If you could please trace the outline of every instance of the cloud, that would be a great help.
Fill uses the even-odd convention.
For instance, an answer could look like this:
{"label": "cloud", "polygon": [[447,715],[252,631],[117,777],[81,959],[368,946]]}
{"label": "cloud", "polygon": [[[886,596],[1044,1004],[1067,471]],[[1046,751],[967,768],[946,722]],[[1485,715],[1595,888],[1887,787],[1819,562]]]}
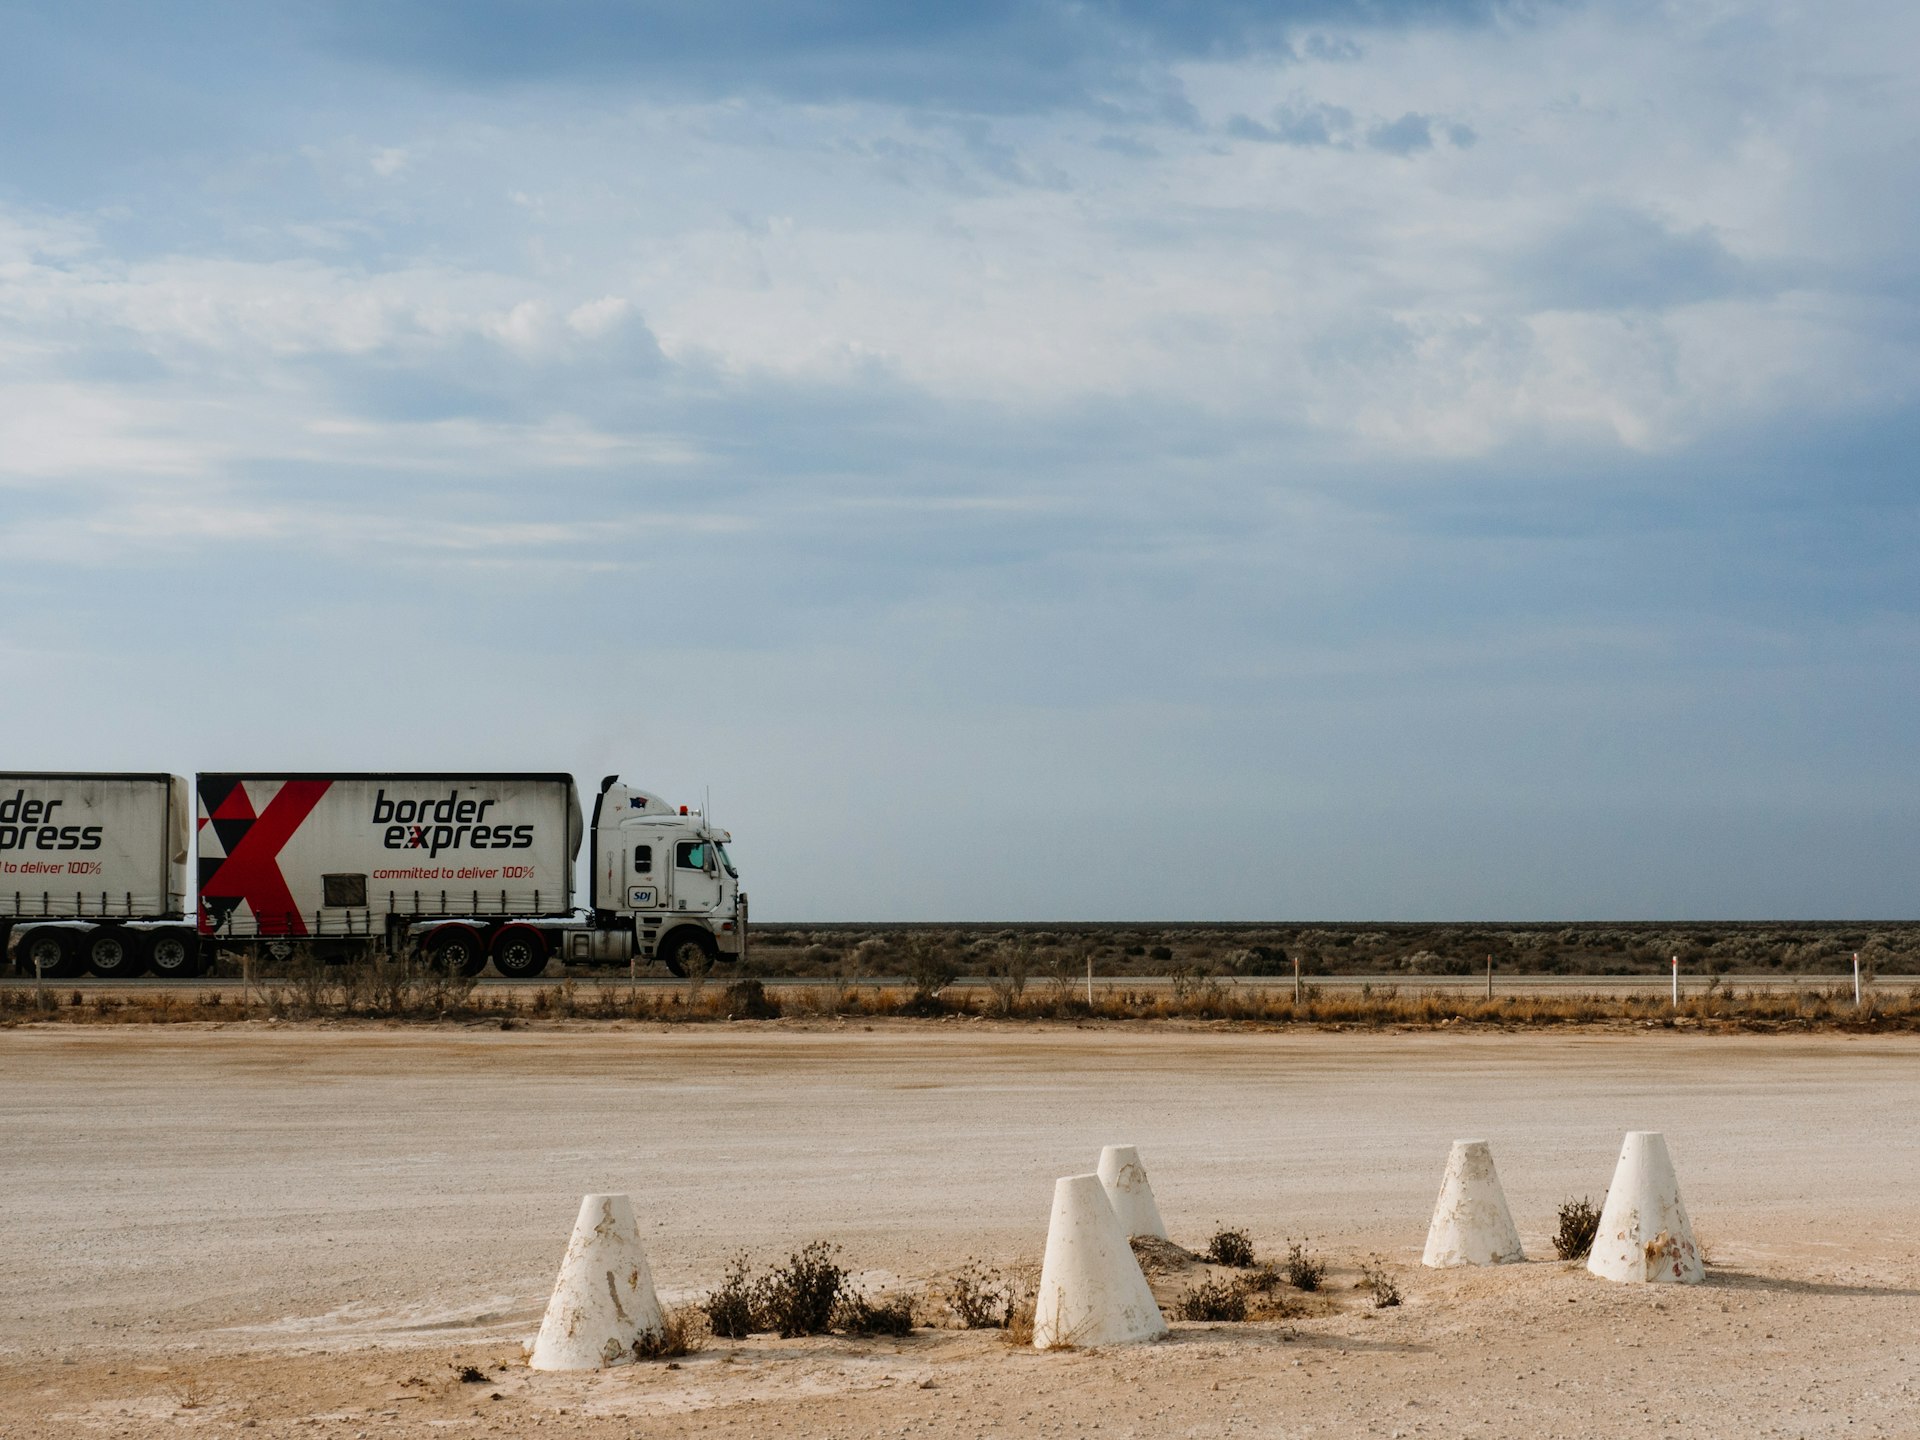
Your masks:
{"label": "cloud", "polygon": [[641,79],[660,93],[707,96],[760,94],[811,102],[865,100],[1000,113],[1141,97],[1150,86],[1144,75],[1179,60],[1254,55],[1290,57],[1295,36],[1315,59],[1346,60],[1359,53],[1351,37],[1324,33],[1329,26],[1372,30],[1419,26],[1472,27],[1529,10],[1506,0],[1286,0],[1274,6],[1227,0],[1188,5],[1172,0],[1112,0],[1087,6],[1056,0],[1000,0],[974,5],[913,5],[894,0],[836,0],[774,8],[733,0],[697,5],[678,0],[429,0],[375,5],[364,0],[333,10],[330,42],[347,53],[469,84]]}
{"label": "cloud", "polygon": [[1365,140],[1370,148],[1403,157],[1433,148],[1433,122],[1431,117],[1408,111],[1396,120],[1375,125],[1368,130]]}
{"label": "cloud", "polygon": [[1760,283],[1752,268],[1739,261],[1708,226],[1679,230],[1642,210],[1619,205],[1593,205],[1580,210],[1514,257],[1510,273],[1524,288],[1530,304],[1542,308],[1607,311],[1664,308],[1752,293]]}
{"label": "cloud", "polygon": [[1339,106],[1318,103],[1291,107],[1279,107],[1273,113],[1271,123],[1261,123],[1238,113],[1229,118],[1226,133],[1236,138],[1300,146],[1330,146],[1347,144],[1354,128],[1354,118],[1351,111]]}
{"label": "cloud", "polygon": [[1461,150],[1472,146],[1479,138],[1469,125],[1409,111],[1396,120],[1380,120],[1366,127],[1363,135],[1352,109],[1324,102],[1300,102],[1276,107],[1267,123],[1236,112],[1226,121],[1226,133],[1233,138],[1304,147],[1354,148],[1363,139],[1368,148],[1403,157],[1434,149],[1436,132]]}

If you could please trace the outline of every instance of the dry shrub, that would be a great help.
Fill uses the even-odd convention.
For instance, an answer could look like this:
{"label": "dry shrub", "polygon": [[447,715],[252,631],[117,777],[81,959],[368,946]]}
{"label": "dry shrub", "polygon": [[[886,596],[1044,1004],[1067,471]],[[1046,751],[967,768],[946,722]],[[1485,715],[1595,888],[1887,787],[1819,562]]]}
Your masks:
{"label": "dry shrub", "polygon": [[199,1375],[189,1374],[180,1378],[172,1388],[177,1408],[184,1410],[194,1410],[203,1407],[211,1397],[204,1380]]}
{"label": "dry shrub", "polygon": [[664,1310],[660,1330],[644,1333],[635,1344],[634,1351],[637,1360],[654,1360],[676,1359],[698,1351],[704,1346],[706,1335],[701,1312],[691,1307],[672,1307]]}
{"label": "dry shrub", "polygon": [[939,1000],[940,993],[960,975],[959,967],[939,937],[917,933],[907,937],[904,970],[913,987],[913,992],[903,1008],[906,1014],[941,1014],[946,1012]]}
{"label": "dry shrub", "polygon": [[735,981],[726,988],[724,999],[727,1019],[771,1020],[780,1018],[782,1010],[778,1000],[768,994],[760,980],[749,978]]}
{"label": "dry shrub", "polygon": [[755,1285],[756,1318],[783,1338],[829,1333],[847,1281],[847,1272],[834,1260],[839,1248],[816,1240],[791,1255],[785,1265],[777,1267]]}
{"label": "dry shrub", "polygon": [[996,957],[987,967],[988,985],[992,1013],[1003,1018],[1012,1018],[1019,1013],[1021,1000],[1026,990],[1032,963],[1032,948],[1024,939],[1001,943]]}
{"label": "dry shrub", "polygon": [[1219,1230],[1210,1238],[1206,1252],[1206,1258],[1214,1264],[1239,1269],[1250,1269],[1255,1263],[1254,1249],[1248,1232],[1243,1229],[1223,1229]]}
{"label": "dry shrub", "polygon": [[1180,1318],[1193,1321],[1236,1323],[1243,1322],[1248,1318],[1248,1295],[1243,1286],[1236,1281],[1221,1279],[1204,1283],[1184,1293],[1177,1302],[1176,1309]]}
{"label": "dry shrub", "polygon": [[1260,1294],[1269,1293],[1277,1289],[1284,1279],[1271,1263],[1261,1265],[1240,1278],[1240,1284],[1249,1294]]}
{"label": "dry shrub", "polygon": [[1589,1254],[1598,1230],[1600,1215],[1588,1196],[1576,1200],[1563,1201],[1558,1210],[1558,1228],[1553,1241],[1557,1256],[1564,1261],[1584,1260]]}
{"label": "dry shrub", "polygon": [[1369,1290],[1371,1301],[1375,1308],[1390,1308],[1400,1306],[1403,1302],[1403,1296],[1395,1281],[1387,1272],[1381,1259],[1375,1255],[1362,1271],[1360,1280],[1355,1287]]}
{"label": "dry shrub", "polygon": [[1015,1286],[997,1271],[985,1267],[974,1261],[970,1261],[947,1282],[942,1298],[964,1329],[1006,1329],[1011,1324],[1016,1302]]}
{"label": "dry shrub", "polygon": [[1305,1249],[1301,1242],[1294,1241],[1289,1243],[1288,1254],[1281,1268],[1288,1283],[1298,1290],[1310,1292],[1319,1290],[1325,1279],[1327,1266],[1311,1252]]}
{"label": "dry shrub", "polygon": [[747,1256],[742,1251],[733,1258],[721,1284],[706,1297],[703,1306],[712,1335],[728,1339],[744,1339],[754,1330],[757,1313],[755,1285],[750,1277]]}
{"label": "dry shrub", "polygon": [[908,1334],[914,1326],[914,1310],[911,1298],[905,1295],[876,1300],[860,1293],[845,1295],[840,1301],[834,1314],[834,1328],[849,1334],[899,1336]]}

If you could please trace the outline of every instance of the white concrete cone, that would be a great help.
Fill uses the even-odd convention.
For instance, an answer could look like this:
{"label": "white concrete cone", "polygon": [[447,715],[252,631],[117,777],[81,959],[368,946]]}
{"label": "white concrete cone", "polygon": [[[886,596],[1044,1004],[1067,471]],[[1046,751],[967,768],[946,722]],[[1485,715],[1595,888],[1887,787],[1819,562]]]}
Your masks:
{"label": "white concrete cone", "polygon": [[1704,1270],[1663,1135],[1656,1132],[1628,1132],[1602,1210],[1587,1268],[1595,1275],[1614,1281],[1638,1283],[1701,1283],[1704,1279]]}
{"label": "white concrete cone", "polygon": [[1036,1299],[1033,1345],[1039,1349],[1109,1345],[1151,1340],[1169,1332],[1097,1173],[1061,1178],[1056,1184],[1046,1247]]}
{"label": "white concrete cone", "polygon": [[1149,1181],[1136,1147],[1110,1145],[1103,1148],[1097,1167],[1098,1176],[1124,1232],[1129,1238],[1143,1236],[1166,1239],[1168,1235]]}
{"label": "white concrete cone", "polygon": [[1457,1140],[1453,1143],[1426,1241],[1423,1264],[1433,1268],[1518,1262],[1525,1256],[1500,1183],[1488,1143],[1483,1140]]}
{"label": "white concrete cone", "polygon": [[585,1196],[530,1360],[531,1368],[544,1371],[597,1369],[634,1360],[634,1346],[642,1335],[659,1331],[665,1323],[638,1234],[633,1208],[628,1195],[606,1194]]}

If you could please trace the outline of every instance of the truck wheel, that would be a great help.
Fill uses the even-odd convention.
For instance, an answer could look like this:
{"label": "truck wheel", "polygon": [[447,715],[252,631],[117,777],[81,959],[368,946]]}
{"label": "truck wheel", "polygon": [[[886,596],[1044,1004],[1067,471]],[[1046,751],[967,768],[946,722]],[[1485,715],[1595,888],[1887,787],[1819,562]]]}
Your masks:
{"label": "truck wheel", "polygon": [[32,930],[16,951],[29,975],[39,974],[47,978],[67,978],[78,972],[82,963],[74,952],[67,932],[50,928]]}
{"label": "truck wheel", "polygon": [[139,974],[145,968],[138,948],[129,934],[117,927],[108,926],[97,929],[85,941],[86,967],[94,975],[108,979],[130,978]]}
{"label": "truck wheel", "polygon": [[443,927],[428,939],[429,962],[444,973],[471,976],[479,974],[486,964],[486,956],[478,935],[466,926],[455,925]]}
{"label": "truck wheel", "polygon": [[548,965],[548,951],[544,936],[535,928],[524,926],[511,926],[502,930],[494,941],[492,957],[495,968],[503,976],[510,978],[529,978],[542,974]]}
{"label": "truck wheel", "polygon": [[659,953],[669,971],[677,977],[703,976],[712,968],[716,955],[716,947],[706,933],[696,930],[684,929],[671,933],[662,945]]}
{"label": "truck wheel", "polygon": [[184,928],[156,931],[148,952],[148,963],[151,974],[163,978],[194,978],[202,973],[199,961],[197,936]]}

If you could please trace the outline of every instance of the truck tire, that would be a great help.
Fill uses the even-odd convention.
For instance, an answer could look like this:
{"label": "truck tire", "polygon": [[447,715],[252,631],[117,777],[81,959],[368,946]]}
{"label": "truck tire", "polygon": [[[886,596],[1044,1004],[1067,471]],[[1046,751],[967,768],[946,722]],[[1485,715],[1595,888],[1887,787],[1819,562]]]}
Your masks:
{"label": "truck tire", "polygon": [[190,930],[179,928],[155,931],[148,949],[148,965],[150,973],[161,978],[196,978],[202,973],[197,936]]}
{"label": "truck tire", "polygon": [[428,938],[426,945],[430,964],[446,973],[469,977],[478,975],[486,965],[486,954],[480,935],[470,927],[463,925],[447,925],[433,932]]}
{"label": "truck tire", "polygon": [[132,935],[116,926],[101,926],[83,939],[86,967],[92,974],[105,979],[125,979],[139,975],[145,968],[141,947]]}
{"label": "truck tire", "polygon": [[703,931],[690,928],[684,928],[670,933],[662,943],[658,953],[671,973],[677,977],[703,976],[710,971],[717,955],[717,948],[710,936]]}
{"label": "truck tire", "polygon": [[80,971],[83,963],[73,947],[69,934],[64,930],[48,927],[30,930],[19,944],[16,952],[20,965],[28,975],[40,974],[47,978],[68,978]]}
{"label": "truck tire", "polygon": [[545,936],[537,928],[521,925],[504,927],[494,939],[492,950],[493,964],[498,973],[507,978],[530,978],[542,974],[547,967],[549,954]]}

